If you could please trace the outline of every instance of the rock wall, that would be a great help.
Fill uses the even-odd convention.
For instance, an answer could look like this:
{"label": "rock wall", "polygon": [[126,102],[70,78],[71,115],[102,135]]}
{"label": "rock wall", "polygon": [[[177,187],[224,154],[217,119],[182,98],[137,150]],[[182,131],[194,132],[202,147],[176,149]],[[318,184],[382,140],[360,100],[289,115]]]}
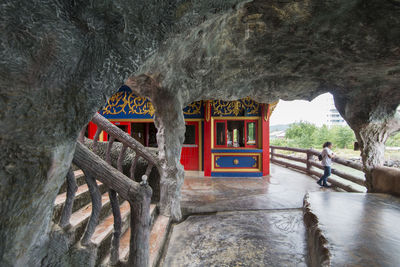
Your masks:
{"label": "rock wall", "polygon": [[195,100],[215,98],[228,100],[251,96],[259,102],[271,102],[276,100],[311,99],[319,94],[329,91],[334,94],[340,112],[356,132],[364,153],[363,158],[367,169],[379,163],[381,144],[392,127],[382,134],[375,131],[384,123],[393,125],[394,105],[400,103],[399,79],[400,12],[397,0],[360,0],[242,1],[238,0],[166,1],[155,0],[109,1],[15,1],[7,0],[0,3],[0,143],[2,150],[0,157],[0,239],[0,266],[21,265],[38,266],[45,253],[53,202],[71,161],[78,132],[114,91],[132,74],[128,84],[142,95],[150,97],[156,109],[156,125],[158,129],[159,156],[163,163],[161,196],[163,214],[180,219],[179,197],[183,174],[179,160],[184,134],[182,107]]}
{"label": "rock wall", "polygon": [[[399,130],[400,119],[395,116],[395,111],[400,102],[400,92],[397,88],[400,80],[400,54],[398,44],[400,40],[400,10],[396,2],[390,1],[341,0],[331,1],[260,1],[255,0],[240,4],[224,14],[211,17],[200,25],[179,33],[162,44],[156,53],[146,61],[125,83],[135,91],[150,98],[158,109],[166,104],[163,96],[170,96],[167,105],[175,105],[177,110],[196,100],[213,99],[232,100],[250,96],[260,102],[270,103],[277,100],[311,99],[320,94],[330,92],[334,95],[337,108],[355,132],[361,146],[369,192],[373,192],[370,170],[374,167],[382,164],[385,140],[393,132]],[[170,122],[171,116],[157,112],[158,121],[162,121],[164,138],[169,138],[170,150],[182,143],[183,132]],[[176,163],[181,155],[177,149],[174,154],[175,160],[166,160],[166,168],[174,171],[169,179],[166,175],[163,180],[170,180],[178,184],[182,183],[183,176],[175,175],[179,173]],[[179,120],[182,115],[179,111],[176,116]]]}
{"label": "rock wall", "polygon": [[182,1],[135,0],[131,1],[58,1],[50,2],[41,0],[25,1],[4,0],[0,5],[0,122],[0,145],[2,149],[0,156],[0,237],[2,241],[0,245],[0,266],[38,266],[45,253],[54,199],[63,181],[73,155],[75,141],[81,128],[89,121],[92,116],[123,83],[126,78],[148,57],[169,34],[180,31],[198,23],[215,13],[221,13],[237,1],[202,1],[193,4]]}

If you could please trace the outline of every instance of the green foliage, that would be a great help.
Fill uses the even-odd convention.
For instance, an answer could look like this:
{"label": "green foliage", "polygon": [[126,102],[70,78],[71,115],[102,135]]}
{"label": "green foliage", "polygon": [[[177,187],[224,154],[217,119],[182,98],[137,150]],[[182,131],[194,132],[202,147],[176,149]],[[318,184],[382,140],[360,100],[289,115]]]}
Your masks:
{"label": "green foliage", "polygon": [[400,132],[398,132],[398,133],[389,137],[386,143],[386,146],[395,147],[400,147]]}
{"label": "green foliage", "polygon": [[351,148],[355,140],[355,136],[353,131],[347,126],[336,126],[329,128],[325,125],[321,127],[318,127],[313,124],[306,122],[298,122],[290,125],[285,134],[285,139],[271,139],[271,145],[281,146],[285,146],[303,148],[309,148],[313,147],[318,149],[322,147],[323,143],[329,141],[333,143],[335,147],[340,148]]}
{"label": "green foliage", "polygon": [[306,122],[300,122],[290,125],[290,126],[287,130],[285,136],[287,139],[294,140],[295,142],[295,147],[310,147],[313,145],[316,133],[317,133],[318,128],[313,124]]}

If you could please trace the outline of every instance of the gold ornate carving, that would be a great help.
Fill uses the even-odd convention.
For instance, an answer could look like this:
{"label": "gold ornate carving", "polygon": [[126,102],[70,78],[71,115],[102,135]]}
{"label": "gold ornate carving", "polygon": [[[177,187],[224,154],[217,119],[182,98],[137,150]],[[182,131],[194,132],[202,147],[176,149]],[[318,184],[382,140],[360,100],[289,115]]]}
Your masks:
{"label": "gold ornate carving", "polygon": [[233,114],[236,116],[238,115],[243,108],[242,103],[239,101],[227,101],[217,100],[213,100],[213,110],[216,115],[225,116]]}
{"label": "gold ornate carving", "polygon": [[183,113],[186,115],[194,115],[201,114],[201,109],[202,101],[197,101],[188,105],[185,109]]}
{"label": "gold ornate carving", "polygon": [[221,157],[215,157],[215,165],[216,167],[220,167],[217,162],[217,160]]}
{"label": "gold ornate carving", "polygon": [[111,97],[104,108],[103,111],[104,114],[115,115],[122,113],[122,112],[126,115],[125,108],[128,103],[127,98],[126,100],[127,95],[126,92],[118,92]]}
{"label": "gold ornate carving", "polygon": [[239,164],[239,160],[238,159],[234,159],[233,162],[234,165],[238,165]]}
{"label": "gold ornate carving", "polygon": [[264,116],[265,121],[268,121],[270,117],[272,114],[272,113],[276,107],[279,101],[279,100],[273,103],[269,104],[268,105],[268,110],[265,111],[265,118]]}
{"label": "gold ornate carving", "polygon": [[256,102],[249,97],[239,100],[235,101],[231,101],[213,100],[213,103],[212,101],[214,115],[225,116],[232,115],[237,116],[246,109],[248,115],[255,115],[259,114],[259,112],[260,104]]}
{"label": "gold ornate carving", "polygon": [[245,97],[247,98],[242,99],[242,102],[243,106],[249,111],[246,113],[251,114],[259,114],[259,112],[260,104],[256,102],[249,97]]}
{"label": "gold ornate carving", "polygon": [[155,112],[154,106],[152,104],[147,98],[137,96],[133,94],[133,92],[129,93],[125,91],[123,92],[118,92],[112,96],[103,110],[103,113],[109,115],[117,115],[122,113],[127,114],[131,114],[144,115],[148,114],[151,116],[153,116]]}

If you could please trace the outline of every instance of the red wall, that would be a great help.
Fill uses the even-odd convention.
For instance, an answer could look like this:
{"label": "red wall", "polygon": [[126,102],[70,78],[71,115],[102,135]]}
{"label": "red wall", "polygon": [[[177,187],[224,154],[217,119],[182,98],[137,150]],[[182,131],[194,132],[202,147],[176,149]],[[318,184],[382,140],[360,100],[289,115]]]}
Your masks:
{"label": "red wall", "polygon": [[271,174],[270,173],[270,162],[269,141],[269,105],[265,104],[263,105],[262,106],[262,147],[263,151],[262,156],[262,166],[263,176]]}

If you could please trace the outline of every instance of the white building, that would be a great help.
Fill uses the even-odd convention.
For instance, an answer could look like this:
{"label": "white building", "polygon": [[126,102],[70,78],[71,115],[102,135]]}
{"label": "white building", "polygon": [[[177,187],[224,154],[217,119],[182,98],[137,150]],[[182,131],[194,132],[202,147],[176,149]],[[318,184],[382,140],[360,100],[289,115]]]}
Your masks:
{"label": "white building", "polygon": [[325,124],[329,127],[334,126],[345,126],[347,125],[346,121],[342,118],[340,114],[336,108],[334,104],[334,100],[332,95],[330,94],[326,94],[326,99],[325,97],[326,103],[326,122],[323,124]]}

